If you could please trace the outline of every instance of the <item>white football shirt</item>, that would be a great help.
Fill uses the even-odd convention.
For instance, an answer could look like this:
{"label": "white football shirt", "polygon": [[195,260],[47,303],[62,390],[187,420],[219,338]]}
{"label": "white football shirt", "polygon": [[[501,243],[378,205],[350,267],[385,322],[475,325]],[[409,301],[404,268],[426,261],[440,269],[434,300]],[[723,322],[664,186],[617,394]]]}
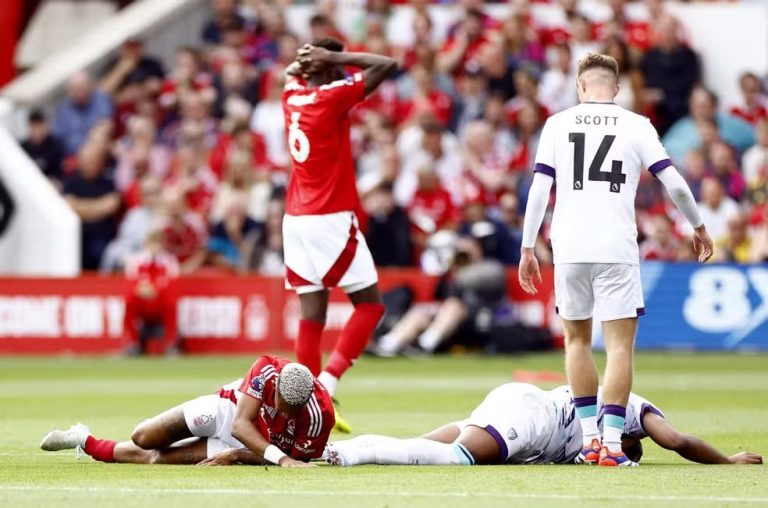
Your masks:
{"label": "white football shirt", "polygon": [[627,110],[613,103],[592,103],[586,102],[549,117],[542,131],[536,156],[534,171],[554,177],[556,185],[556,199],[551,229],[554,263],[608,263],[639,264],[639,255],[635,214],[635,196],[641,173],[645,168],[655,174],[672,164],[654,128],[647,118]]}

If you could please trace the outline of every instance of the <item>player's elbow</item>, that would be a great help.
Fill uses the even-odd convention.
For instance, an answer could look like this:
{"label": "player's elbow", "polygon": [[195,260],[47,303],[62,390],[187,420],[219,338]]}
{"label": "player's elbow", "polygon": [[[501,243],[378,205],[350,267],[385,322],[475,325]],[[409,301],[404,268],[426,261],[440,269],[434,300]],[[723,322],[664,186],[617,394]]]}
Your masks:
{"label": "player's elbow", "polygon": [[246,419],[242,418],[235,418],[233,421],[231,435],[237,440],[242,442],[242,439],[245,434],[248,425],[251,425]]}
{"label": "player's elbow", "polygon": [[386,61],[382,64],[383,72],[386,76],[390,76],[396,72],[398,68],[398,65],[396,60],[392,58],[386,57]]}

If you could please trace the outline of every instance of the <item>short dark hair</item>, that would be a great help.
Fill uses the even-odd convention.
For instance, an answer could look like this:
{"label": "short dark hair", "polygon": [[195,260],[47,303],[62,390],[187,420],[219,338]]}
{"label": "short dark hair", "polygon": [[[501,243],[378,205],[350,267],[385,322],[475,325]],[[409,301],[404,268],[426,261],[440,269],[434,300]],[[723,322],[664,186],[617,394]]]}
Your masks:
{"label": "short dark hair", "polygon": [[321,47],[326,49],[330,51],[338,52],[342,52],[344,48],[343,44],[339,41],[335,39],[331,38],[319,38],[312,41],[311,45],[317,47]]}
{"label": "short dark hair", "polygon": [[315,14],[310,17],[309,22],[309,26],[317,26],[330,25],[330,20],[326,15],[322,14]]}
{"label": "short dark hair", "polygon": [[43,111],[39,109],[35,109],[30,112],[28,119],[29,124],[37,124],[42,123],[46,121],[46,117]]}

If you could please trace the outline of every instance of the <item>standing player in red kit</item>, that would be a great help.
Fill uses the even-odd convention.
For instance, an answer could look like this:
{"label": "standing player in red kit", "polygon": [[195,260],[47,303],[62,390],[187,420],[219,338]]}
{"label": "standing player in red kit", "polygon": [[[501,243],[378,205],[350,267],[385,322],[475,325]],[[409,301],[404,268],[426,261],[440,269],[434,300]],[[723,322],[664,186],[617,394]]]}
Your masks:
{"label": "standing player in red kit", "polygon": [[[286,71],[287,78],[282,100],[289,150],[293,160],[293,171],[288,185],[283,230],[286,271],[286,287],[297,292],[302,310],[296,347],[297,360],[309,368],[333,396],[339,379],[360,355],[385,311],[377,286],[378,278],[372,257],[359,227],[356,212],[360,207],[349,135],[350,125],[348,113],[397,69],[394,59],[376,54],[343,52],[343,44],[332,39],[322,39],[300,48],[296,61]],[[354,306],[354,312],[344,327],[334,350],[322,372],[321,339],[326,319],[329,291],[333,287],[343,288]],[[337,429],[348,432],[350,428],[337,416]],[[359,69],[347,78],[343,71],[347,65]]]}

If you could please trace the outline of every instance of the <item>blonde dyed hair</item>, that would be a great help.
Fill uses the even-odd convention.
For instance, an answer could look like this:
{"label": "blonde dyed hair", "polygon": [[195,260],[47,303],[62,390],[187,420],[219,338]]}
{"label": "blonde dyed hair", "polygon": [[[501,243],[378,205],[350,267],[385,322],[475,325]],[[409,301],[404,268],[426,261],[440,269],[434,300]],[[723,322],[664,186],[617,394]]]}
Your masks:
{"label": "blonde dyed hair", "polygon": [[609,72],[618,80],[619,76],[619,67],[617,61],[612,57],[608,55],[596,53],[589,53],[584,58],[579,61],[577,76],[581,76],[585,72],[592,69],[602,69]]}

